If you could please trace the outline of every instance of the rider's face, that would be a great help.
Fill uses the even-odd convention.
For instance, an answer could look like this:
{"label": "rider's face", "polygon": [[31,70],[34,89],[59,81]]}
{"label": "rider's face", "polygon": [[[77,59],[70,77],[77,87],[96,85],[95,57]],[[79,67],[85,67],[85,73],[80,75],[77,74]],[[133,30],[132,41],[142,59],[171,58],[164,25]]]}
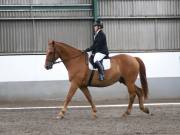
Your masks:
{"label": "rider's face", "polygon": [[98,30],[98,26],[94,26],[94,31],[97,32]]}

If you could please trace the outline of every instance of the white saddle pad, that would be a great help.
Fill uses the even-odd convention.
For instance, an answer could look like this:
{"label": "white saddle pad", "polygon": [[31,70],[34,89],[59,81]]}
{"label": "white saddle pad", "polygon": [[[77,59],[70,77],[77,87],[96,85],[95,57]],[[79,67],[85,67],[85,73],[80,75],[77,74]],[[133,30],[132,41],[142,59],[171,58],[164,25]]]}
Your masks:
{"label": "white saddle pad", "polygon": [[[103,59],[103,62],[102,63],[104,67],[104,70],[107,70],[111,68],[110,59]],[[89,62],[88,61],[89,65],[88,63],[89,67],[90,70],[96,70],[98,69],[94,69],[91,63]],[[88,52],[88,56],[90,59],[91,53],[91,52]]]}

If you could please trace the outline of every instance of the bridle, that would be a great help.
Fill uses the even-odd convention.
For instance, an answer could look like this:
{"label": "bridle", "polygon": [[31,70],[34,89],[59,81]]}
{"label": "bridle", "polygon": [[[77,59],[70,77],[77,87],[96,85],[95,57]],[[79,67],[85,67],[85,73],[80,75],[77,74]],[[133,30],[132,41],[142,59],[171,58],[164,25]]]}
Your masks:
{"label": "bridle", "polygon": [[56,50],[54,46],[53,48],[54,48],[53,56],[51,60],[48,60],[48,63],[50,63],[46,66],[52,68],[53,65],[56,64],[63,62],[69,61],[78,57],[79,57],[84,53],[86,52],[82,51],[82,53],[73,57],[71,57],[71,58],[58,61],[55,60],[55,57],[56,53],[55,55]]}

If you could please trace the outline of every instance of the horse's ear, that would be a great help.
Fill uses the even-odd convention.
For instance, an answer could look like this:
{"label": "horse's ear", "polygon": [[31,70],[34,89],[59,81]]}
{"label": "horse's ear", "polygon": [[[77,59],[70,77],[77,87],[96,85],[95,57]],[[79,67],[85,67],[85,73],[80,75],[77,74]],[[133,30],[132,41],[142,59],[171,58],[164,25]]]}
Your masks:
{"label": "horse's ear", "polygon": [[52,42],[53,48],[55,43],[53,39]]}
{"label": "horse's ear", "polygon": [[48,43],[48,45],[50,45],[54,46],[54,42],[55,44],[54,40],[49,40]]}

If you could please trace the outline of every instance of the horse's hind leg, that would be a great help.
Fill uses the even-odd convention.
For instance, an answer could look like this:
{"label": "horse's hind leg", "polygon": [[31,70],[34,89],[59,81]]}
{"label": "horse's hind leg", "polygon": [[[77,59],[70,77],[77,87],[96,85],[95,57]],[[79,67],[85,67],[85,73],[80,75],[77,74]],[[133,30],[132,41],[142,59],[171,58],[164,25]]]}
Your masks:
{"label": "horse's hind leg", "polygon": [[81,90],[82,91],[89,102],[92,108],[92,114],[93,118],[97,118],[96,113],[97,112],[96,107],[93,102],[92,99],[92,97],[87,87],[82,87],[84,88],[80,88]]}
{"label": "horse's hind leg", "polygon": [[149,109],[144,107],[144,99],[142,91],[142,89],[135,85],[136,91],[137,97],[138,95],[139,103],[139,108],[144,112],[148,114],[149,114]]}
{"label": "horse's hind leg", "polygon": [[123,117],[127,117],[125,116],[130,115],[132,108],[132,106],[134,102],[135,96],[136,98],[136,93],[135,88],[133,83],[131,84],[127,84],[129,95],[129,102],[127,110],[123,115]]}
{"label": "horse's hind leg", "polygon": [[67,107],[72,98],[76,91],[78,87],[77,86],[75,83],[71,83],[71,85],[67,96],[66,97],[65,101],[64,102],[63,108],[62,109],[58,115],[57,117],[58,119],[60,115],[60,118],[64,118],[65,112],[67,111]]}

